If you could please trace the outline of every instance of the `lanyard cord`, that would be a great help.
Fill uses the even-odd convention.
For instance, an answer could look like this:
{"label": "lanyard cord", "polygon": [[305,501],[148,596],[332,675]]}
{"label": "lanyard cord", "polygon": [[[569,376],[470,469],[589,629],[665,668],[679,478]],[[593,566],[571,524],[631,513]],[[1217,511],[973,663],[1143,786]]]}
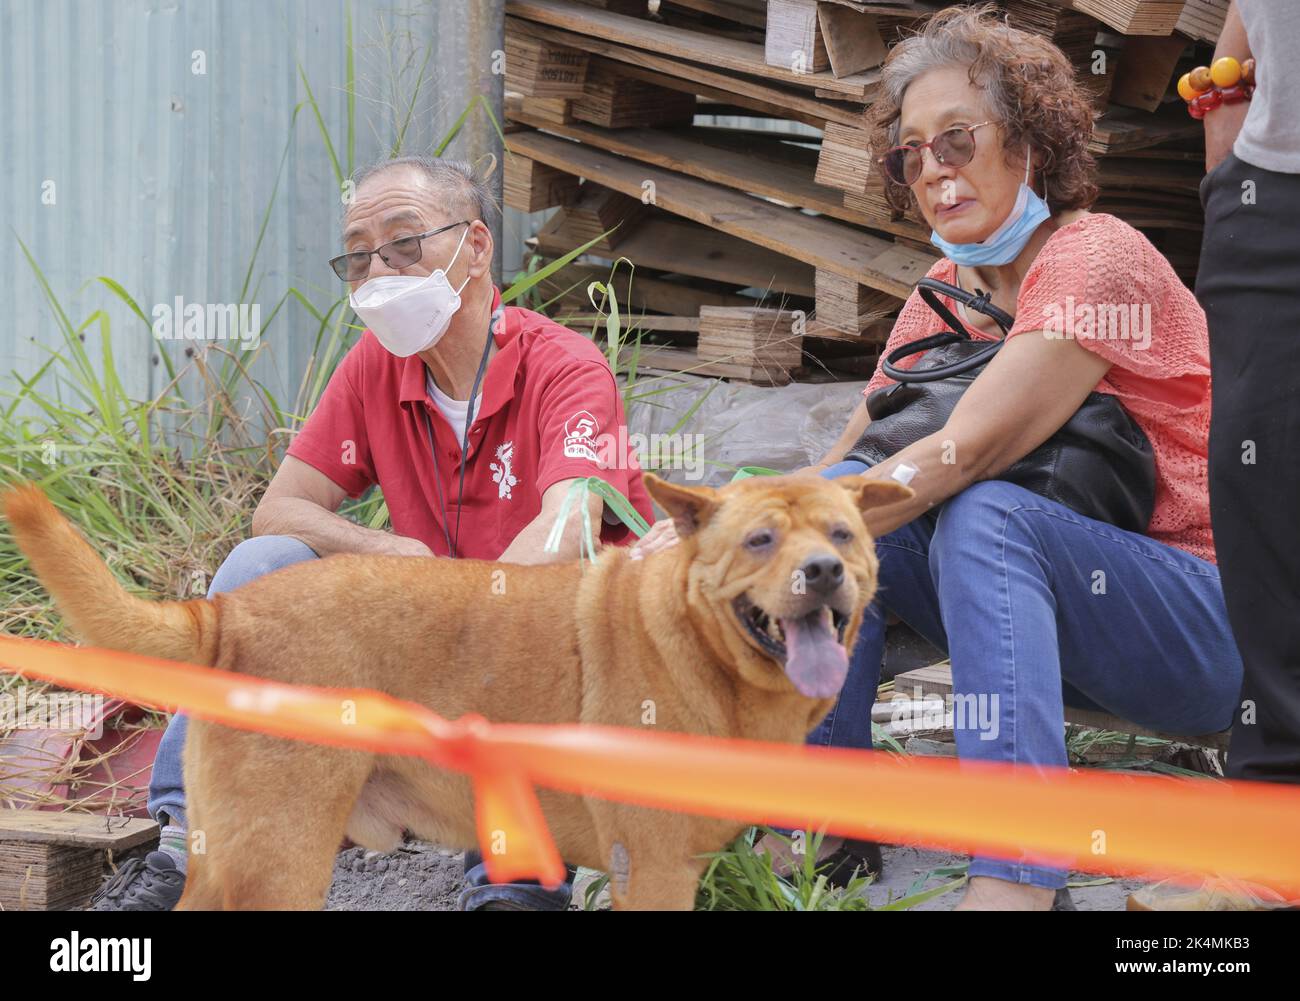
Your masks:
{"label": "lanyard cord", "polygon": [[458,554],[459,526],[463,499],[463,490],[466,468],[469,461],[469,434],[474,418],[474,404],[487,364],[494,337],[493,331],[504,318],[503,309],[493,312],[488,331],[488,335],[468,403],[462,443],[462,463],[458,490],[457,515],[454,540],[448,529],[448,518],[444,495],[442,490],[439,463],[427,403],[421,412],[423,416],[434,465],[435,483],[442,516],[442,526],[450,557],[456,558]]}

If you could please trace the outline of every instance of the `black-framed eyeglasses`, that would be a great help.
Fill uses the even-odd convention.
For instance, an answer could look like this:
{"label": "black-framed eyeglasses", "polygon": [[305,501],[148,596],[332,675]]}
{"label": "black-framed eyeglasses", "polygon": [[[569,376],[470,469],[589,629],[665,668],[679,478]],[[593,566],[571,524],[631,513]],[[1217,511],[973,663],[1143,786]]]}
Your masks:
{"label": "black-framed eyeglasses", "polygon": [[331,259],[329,263],[338,277],[345,281],[356,281],[366,278],[369,273],[371,256],[377,254],[389,268],[398,269],[418,262],[421,258],[423,240],[461,225],[471,225],[470,221],[466,220],[446,225],[434,230],[397,239],[384,244],[373,250],[346,253]]}
{"label": "black-framed eyeglasses", "polygon": [[884,170],[889,179],[900,185],[911,186],[920,177],[923,166],[923,149],[931,148],[936,160],[943,165],[961,167],[969,164],[975,153],[974,129],[995,123],[987,121],[972,125],[950,128],[924,143],[914,143],[893,147],[876,160]]}

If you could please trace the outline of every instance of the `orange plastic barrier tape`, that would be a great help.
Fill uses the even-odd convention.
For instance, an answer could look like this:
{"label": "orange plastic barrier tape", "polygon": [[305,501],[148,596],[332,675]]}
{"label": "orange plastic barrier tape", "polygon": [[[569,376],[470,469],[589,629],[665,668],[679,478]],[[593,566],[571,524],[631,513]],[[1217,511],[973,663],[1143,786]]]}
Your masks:
{"label": "orange plastic barrier tape", "polygon": [[476,716],[450,722],[424,708],[373,691],[297,687],[172,661],[0,636],[0,665],[73,688],[110,694],[160,708],[175,708],[223,724],[332,745],[420,756],[441,767],[470,773],[475,783],[479,837],[491,878],[498,881],[532,877],[553,884],[563,878],[563,868],[532,788],[533,784],[667,809],[793,827],[825,824],[840,834],[1014,857],[1030,852],[1039,861],[1115,875],[1214,874],[1260,882],[1294,898],[1300,894],[1300,790],[1270,784],[1132,777],[906,757],[878,752],[836,750],[643,732],[604,726],[490,724]]}

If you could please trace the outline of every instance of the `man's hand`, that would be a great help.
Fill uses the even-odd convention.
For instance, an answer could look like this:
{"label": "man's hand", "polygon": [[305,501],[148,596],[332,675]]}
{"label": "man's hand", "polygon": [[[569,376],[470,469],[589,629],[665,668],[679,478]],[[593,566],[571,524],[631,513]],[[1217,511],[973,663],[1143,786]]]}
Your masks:
{"label": "man's hand", "polygon": [[641,559],[656,552],[670,548],[680,542],[672,519],[665,519],[657,522],[650,527],[649,531],[636,542],[629,550],[629,559]]}
{"label": "man's hand", "polygon": [[436,557],[434,553],[420,540],[390,533],[384,533],[384,538],[376,548],[372,550],[376,555],[408,556],[423,557]]}

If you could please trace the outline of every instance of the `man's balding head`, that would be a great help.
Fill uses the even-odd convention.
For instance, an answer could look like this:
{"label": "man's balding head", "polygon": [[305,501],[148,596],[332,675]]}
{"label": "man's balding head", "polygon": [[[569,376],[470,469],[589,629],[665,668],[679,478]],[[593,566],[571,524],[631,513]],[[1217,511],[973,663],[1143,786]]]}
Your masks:
{"label": "man's balding head", "polygon": [[[354,198],[361,193],[364,185],[380,176],[391,180],[393,170],[410,177],[412,187],[426,192],[434,204],[430,207],[451,219],[480,220],[486,222],[494,207],[489,187],[468,162],[421,155],[409,155],[378,160],[355,171],[351,179]],[[345,234],[349,212],[345,216]]]}
{"label": "man's balding head", "polygon": [[[493,238],[484,220],[495,207],[487,185],[469,163],[422,156],[407,156],[380,161],[357,171],[352,178],[354,186],[343,219],[342,246],[346,253],[373,251],[394,241],[424,233],[418,259],[410,264],[388,263],[375,254],[369,259],[368,272],[349,281],[354,289],[367,279],[388,274],[423,276],[455,259],[462,240],[466,245],[456,264],[456,275],[466,275],[472,283],[483,278],[489,285]],[[468,221],[468,228],[456,225]],[[467,294],[474,295],[475,284]]]}

